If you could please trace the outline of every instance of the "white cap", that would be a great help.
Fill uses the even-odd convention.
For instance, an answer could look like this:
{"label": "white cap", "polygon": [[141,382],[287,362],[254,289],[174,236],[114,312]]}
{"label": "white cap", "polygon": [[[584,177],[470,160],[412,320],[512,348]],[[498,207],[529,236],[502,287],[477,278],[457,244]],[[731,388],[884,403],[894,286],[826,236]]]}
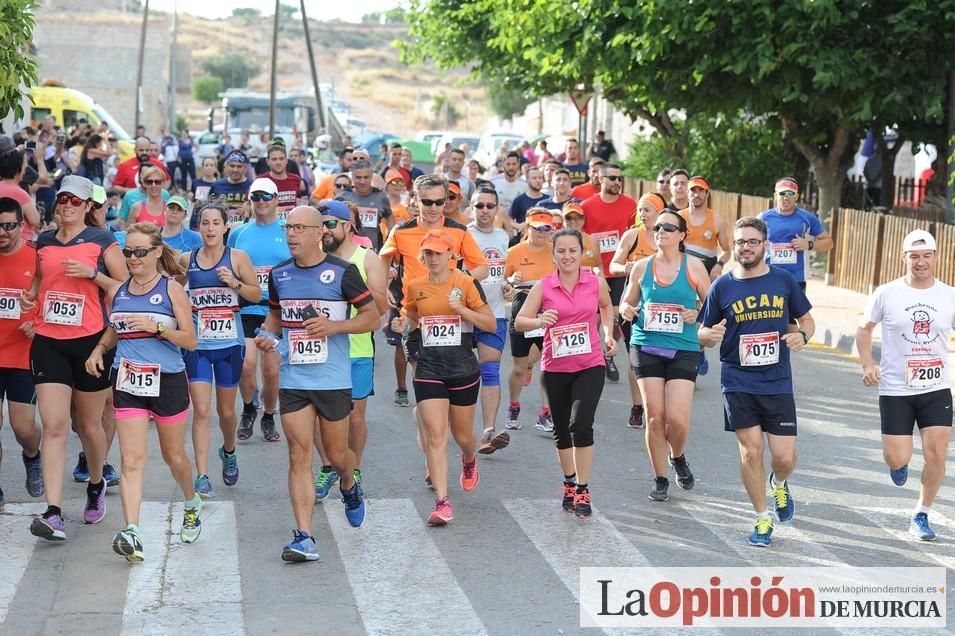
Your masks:
{"label": "white cap", "polygon": [[266,177],[259,177],[254,180],[249,190],[250,193],[257,192],[262,192],[277,195],[278,193],[277,187],[274,181]]}
{"label": "white cap", "polygon": [[928,231],[921,229],[916,229],[904,237],[902,249],[903,253],[919,250],[937,250],[936,240]]}

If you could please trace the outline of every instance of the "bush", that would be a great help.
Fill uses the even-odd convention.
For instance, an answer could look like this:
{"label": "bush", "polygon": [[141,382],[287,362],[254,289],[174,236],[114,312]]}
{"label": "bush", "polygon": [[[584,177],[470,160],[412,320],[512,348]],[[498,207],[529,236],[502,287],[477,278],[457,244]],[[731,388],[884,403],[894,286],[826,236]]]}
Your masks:
{"label": "bush", "polygon": [[193,98],[201,102],[208,104],[212,103],[218,100],[219,96],[224,90],[224,82],[220,77],[208,75],[198,79],[193,83],[192,90],[192,94]]}

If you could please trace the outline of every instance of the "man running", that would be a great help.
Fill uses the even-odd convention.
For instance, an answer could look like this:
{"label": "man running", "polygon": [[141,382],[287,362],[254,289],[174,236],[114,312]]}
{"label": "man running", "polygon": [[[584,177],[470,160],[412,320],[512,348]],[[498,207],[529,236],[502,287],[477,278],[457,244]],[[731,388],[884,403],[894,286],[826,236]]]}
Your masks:
{"label": "man running", "polygon": [[384,220],[389,231],[394,224],[388,194],[372,186],[372,165],[364,159],[355,161],[352,165],[352,189],[338,193],[336,198],[354,203],[358,208],[360,225],[359,234],[371,240],[375,251],[379,251],[384,241],[379,225],[380,220]]}
{"label": "man running", "polygon": [[811,305],[794,278],[788,273],[765,262],[767,231],[765,223],[754,217],[743,217],[734,225],[735,267],[711,286],[702,310],[699,340],[704,347],[720,345],[721,372],[725,430],[735,432],[740,452],[741,477],[756,514],[755,528],[749,538],[750,545],[764,547],[771,545],[773,525],[766,503],[763,432],[767,438],[770,451],[772,472],[769,479],[777,518],[783,524],[793,519],[795,506],[787,481],[796,464],[796,414],[789,352],[800,352],[815,332],[815,323],[810,313]]}
{"label": "man running", "polygon": [[510,215],[512,204],[519,196],[527,191],[527,182],[520,177],[520,155],[515,151],[509,151],[503,161],[503,171],[493,177],[491,181],[498,194],[499,203],[498,214],[498,220],[512,237],[514,234],[513,222]]}
{"label": "man running", "polygon": [[312,201],[316,204],[322,200],[334,198],[338,193],[334,188],[335,179],[337,175],[346,174],[350,171],[353,161],[353,155],[354,149],[350,147],[345,147],[338,153],[338,166],[329,174],[322,178],[311,194]]}
{"label": "man running", "polygon": [[689,207],[689,192],[688,188],[689,178],[689,173],[683,169],[676,169],[669,173],[669,198],[668,209],[678,212]]}
{"label": "man running", "polygon": [[235,150],[226,157],[225,164],[225,177],[218,179],[209,189],[209,199],[224,205],[228,211],[228,224],[230,228],[244,223],[247,218],[249,189],[253,180],[247,177],[247,168],[249,161],[244,152]]}
{"label": "man running", "polygon": [[[903,277],[878,287],[870,298],[865,317],[856,334],[865,387],[879,385],[879,400],[884,457],[892,480],[898,486],[904,486],[908,477],[908,466],[913,453],[912,434],[917,423],[921,439],[923,462],[919,497],[910,522],[909,532],[921,541],[935,541],[936,535],[929,524],[928,516],[945,476],[945,465],[952,424],[952,396],[949,373],[947,344],[955,322],[955,289],[936,279],[938,256],[935,238],[927,231],[919,229],[911,232],[904,238],[902,250],[906,273]],[[878,366],[872,358],[872,332],[877,323],[882,323],[881,359]]]}
{"label": "man running", "polygon": [[[240,392],[244,407],[240,420],[237,435],[238,439],[243,441],[251,438],[257,413],[254,397],[258,389],[256,348],[251,343],[256,330],[261,327],[267,315],[268,276],[272,267],[290,258],[284,226],[277,218],[278,193],[274,182],[266,178],[258,178],[251,185],[249,195],[254,215],[254,220],[231,230],[227,246],[240,249],[250,256],[262,294],[262,300],[257,304],[243,306],[240,311],[243,330],[246,340],[246,351],[240,383]],[[279,441],[280,436],[275,427],[274,412],[278,398],[279,376],[279,357],[272,352],[264,352],[262,356],[262,372],[263,382],[261,397],[264,412],[260,421],[260,427],[265,441]]]}
{"label": "man running", "polygon": [[571,183],[572,186],[578,186],[588,181],[588,166],[581,154],[578,140],[574,138],[568,138],[565,143],[565,152],[561,160],[565,169],[570,173]]}
{"label": "man running", "polygon": [[590,157],[588,171],[589,181],[580,185],[575,186],[571,191],[572,196],[582,201],[600,192],[600,174],[601,168],[607,161],[599,156]]}
{"label": "man running", "polygon": [[268,147],[266,155],[269,171],[257,176],[261,178],[266,178],[272,181],[276,185],[278,200],[278,219],[284,221],[287,215],[296,205],[298,196],[305,193],[301,177],[288,171],[289,161],[284,144],[273,143]]}

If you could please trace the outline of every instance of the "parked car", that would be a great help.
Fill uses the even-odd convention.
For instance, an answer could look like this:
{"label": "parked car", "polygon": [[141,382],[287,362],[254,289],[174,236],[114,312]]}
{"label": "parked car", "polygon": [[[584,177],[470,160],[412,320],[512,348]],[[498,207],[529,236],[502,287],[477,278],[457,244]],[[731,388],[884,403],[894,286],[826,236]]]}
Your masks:
{"label": "parked car", "polygon": [[482,137],[474,154],[474,158],[480,162],[486,168],[492,166],[502,145],[506,142],[510,150],[514,150],[517,146],[526,136],[513,131],[498,130],[486,132]]}
{"label": "parked car", "polygon": [[433,154],[436,155],[442,152],[447,143],[451,143],[451,148],[456,149],[461,148],[462,144],[467,144],[470,154],[474,154],[478,147],[482,136],[476,133],[466,132],[454,131],[452,132],[447,132],[439,138],[433,146]]}

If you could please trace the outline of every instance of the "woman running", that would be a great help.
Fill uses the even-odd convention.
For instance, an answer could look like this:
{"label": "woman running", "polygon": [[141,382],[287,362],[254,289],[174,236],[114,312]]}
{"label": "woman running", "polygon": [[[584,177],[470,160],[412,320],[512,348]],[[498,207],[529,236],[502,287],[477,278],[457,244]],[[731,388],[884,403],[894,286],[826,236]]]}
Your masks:
{"label": "woman running", "polygon": [[217,414],[224,441],[218,452],[222,465],[222,482],[231,487],[240,479],[235,450],[237,423],[235,398],[245,355],[245,337],[239,317],[239,297],[251,303],[259,303],[261,291],[251,261],[245,252],[225,246],[224,239],[228,226],[228,209],[218,204],[208,204],[199,211],[202,247],[179,256],[179,265],[186,271],[197,343],[195,350],[183,352],[193,409],[192,437],[197,471],[195,489],[202,498],[214,496],[208,473],[212,387],[215,382]]}
{"label": "woman running", "polygon": [[127,225],[149,222],[161,228],[165,223],[165,211],[166,203],[163,198],[162,193],[165,175],[161,169],[152,165],[143,165],[139,175],[141,187],[146,195],[145,199],[133,205],[127,219]]}
{"label": "woman running", "polygon": [[[121,452],[121,475],[120,490],[126,527],[114,536],[113,550],[131,562],[141,562],[144,556],[138,525],[147,452],[149,417],[155,420],[163,457],[185,496],[185,512],[179,538],[185,543],[193,543],[202,529],[199,515],[201,500],[194,490],[190,463],[185,451],[185,428],[189,415],[189,399],[182,349],[193,350],[196,345],[189,300],[181,285],[169,277],[182,274],[174,251],[163,243],[158,228],[149,222],[129,226],[124,251],[131,277],[109,289],[110,323],[85,363],[87,372],[96,377],[111,377]],[[104,352],[116,346],[116,354],[112,364],[104,360]]]}
{"label": "woman running", "polygon": [[454,241],[445,232],[429,231],[421,243],[420,258],[429,271],[427,275],[408,281],[405,285],[402,316],[392,320],[392,329],[398,333],[408,333],[420,325],[422,342],[413,382],[418,410],[423,423],[428,470],[436,496],[435,508],[428,518],[428,525],[444,525],[453,521],[453,511],[447,496],[447,438],[449,429],[462,452],[461,486],[467,492],[473,491],[479,483],[474,420],[480,388],[480,368],[473,349],[472,336],[474,326],[488,332],[496,329],[496,320],[479,285],[467,274],[449,267]]}
{"label": "woman running", "polygon": [[608,355],[613,356],[617,348],[613,333],[614,314],[607,282],[581,265],[584,243],[579,230],[567,228],[556,232],[552,238],[552,252],[558,269],[534,284],[515,320],[515,329],[522,332],[543,328],[542,374],[554,422],[553,434],[560,466],[564,477],[562,506],[565,511],[574,513],[578,519],[589,519],[592,514],[589,481],[594,449],[593,427],[596,410],[605,382],[605,359],[599,340],[597,317],[599,312]]}
{"label": "woman running", "polygon": [[632,321],[630,360],[648,413],[645,440],[656,482],[648,497],[654,501],[668,501],[667,462],[676,472],[678,485],[685,490],[693,489],[695,481],[684,454],[689,431],[691,408],[700,355],[696,321],[698,310],[710,286],[710,281],[702,262],[685,254],[683,242],[687,234],[686,220],[676,212],[666,211],[659,214],[653,228],[657,249],[655,254],[639,261],[632,268],[619,310],[624,320]]}

